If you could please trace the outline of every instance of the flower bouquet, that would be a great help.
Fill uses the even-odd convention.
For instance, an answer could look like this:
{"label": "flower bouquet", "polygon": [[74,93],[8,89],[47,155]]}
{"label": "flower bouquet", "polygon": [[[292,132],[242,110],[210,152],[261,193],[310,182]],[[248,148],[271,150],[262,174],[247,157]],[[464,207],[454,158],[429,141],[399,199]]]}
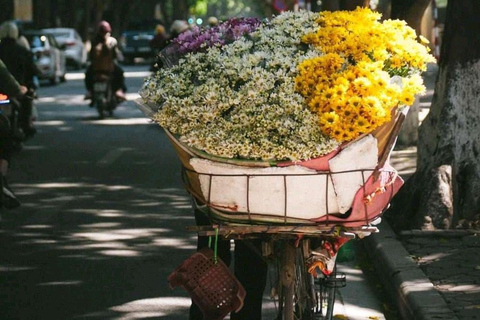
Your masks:
{"label": "flower bouquet", "polygon": [[402,118],[417,95],[425,91],[420,73],[433,58],[423,44],[418,42],[414,30],[401,21],[393,20],[379,21],[380,15],[368,9],[359,8],[354,11],[320,12],[286,12],[268,21],[252,19],[233,19],[210,29],[196,29],[179,37],[161,53],[166,67],[147,78],[141,91],[140,107],[164,128],[177,150],[185,169],[186,187],[198,200],[216,209],[218,219],[244,223],[259,222],[325,223],[364,224],[380,214],[402,182],[386,162],[400,127]]}

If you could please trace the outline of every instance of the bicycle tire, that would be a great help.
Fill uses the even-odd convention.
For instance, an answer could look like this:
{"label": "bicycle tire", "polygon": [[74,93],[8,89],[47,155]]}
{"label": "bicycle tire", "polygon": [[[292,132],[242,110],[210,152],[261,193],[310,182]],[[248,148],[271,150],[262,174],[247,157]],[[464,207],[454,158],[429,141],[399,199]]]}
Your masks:
{"label": "bicycle tire", "polygon": [[286,240],[279,243],[279,261],[277,280],[279,299],[279,304],[277,320],[315,320],[315,313],[316,298],[311,275],[307,271],[304,254],[302,247],[295,247],[293,241]]}
{"label": "bicycle tire", "polygon": [[277,250],[279,264],[277,278],[278,305],[277,316],[276,320],[333,320],[333,316],[337,285],[336,276],[336,265],[333,274],[315,279],[307,270],[305,263],[305,255],[302,246],[294,247],[293,242],[288,240],[279,242]]}
{"label": "bicycle tire", "polygon": [[316,289],[315,289],[317,297],[317,304],[315,313],[316,319],[321,320],[333,320],[333,315],[336,293],[336,285],[329,285],[329,280],[333,279],[337,275],[335,270],[331,275],[318,279],[314,279]]}

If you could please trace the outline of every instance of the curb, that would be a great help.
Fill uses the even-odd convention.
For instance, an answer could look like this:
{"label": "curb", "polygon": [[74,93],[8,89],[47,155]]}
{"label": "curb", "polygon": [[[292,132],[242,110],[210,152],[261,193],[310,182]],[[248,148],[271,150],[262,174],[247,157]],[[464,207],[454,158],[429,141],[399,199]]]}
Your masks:
{"label": "curb", "polygon": [[458,320],[455,314],[447,305],[445,301],[440,294],[436,290],[431,282],[411,257],[388,224],[384,220],[378,227],[380,232],[372,235],[364,239],[366,251],[387,291],[397,306],[402,319],[415,320],[439,320],[443,319],[447,320]]}

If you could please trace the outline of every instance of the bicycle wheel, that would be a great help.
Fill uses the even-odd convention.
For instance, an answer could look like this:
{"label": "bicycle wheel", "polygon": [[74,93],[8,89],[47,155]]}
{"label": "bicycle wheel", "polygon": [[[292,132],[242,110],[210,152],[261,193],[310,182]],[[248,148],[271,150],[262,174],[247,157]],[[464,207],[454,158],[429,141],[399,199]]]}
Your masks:
{"label": "bicycle wheel", "polygon": [[337,273],[336,264],[335,265],[332,274],[326,276],[323,274],[318,278],[312,280],[314,284],[316,295],[317,304],[315,310],[315,319],[322,320],[334,320],[334,309],[336,293],[337,288],[341,288],[346,286],[346,275],[342,273]]}
{"label": "bicycle wheel", "polygon": [[312,281],[313,277],[308,273],[305,264],[305,259],[303,251],[301,247],[296,248],[293,241],[286,241],[280,243],[278,248],[279,258],[277,288],[279,299],[277,320],[315,320],[315,310],[316,300],[315,289]]}

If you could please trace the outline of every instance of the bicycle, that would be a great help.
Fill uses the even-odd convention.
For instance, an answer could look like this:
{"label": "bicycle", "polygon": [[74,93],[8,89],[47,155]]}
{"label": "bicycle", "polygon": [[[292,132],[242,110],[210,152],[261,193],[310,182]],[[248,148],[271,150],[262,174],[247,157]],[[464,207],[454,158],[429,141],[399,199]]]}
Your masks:
{"label": "bicycle", "polygon": [[[191,231],[195,231],[201,236],[214,236],[226,239],[241,239],[245,241],[252,239],[262,239],[262,249],[261,256],[272,266],[271,270],[275,270],[275,282],[272,286],[277,315],[275,320],[332,320],[334,316],[334,308],[337,289],[346,286],[346,275],[336,272],[335,257],[333,257],[330,273],[325,270],[309,270],[309,260],[315,257],[314,251],[317,246],[321,247],[323,242],[329,242],[338,239],[352,239],[358,236],[362,237],[378,230],[375,226],[364,226],[343,231],[338,228],[300,225],[285,225],[281,226],[261,225],[244,225],[214,224],[210,226],[194,226],[187,228]],[[207,212],[213,209],[203,205],[202,209]]]}

